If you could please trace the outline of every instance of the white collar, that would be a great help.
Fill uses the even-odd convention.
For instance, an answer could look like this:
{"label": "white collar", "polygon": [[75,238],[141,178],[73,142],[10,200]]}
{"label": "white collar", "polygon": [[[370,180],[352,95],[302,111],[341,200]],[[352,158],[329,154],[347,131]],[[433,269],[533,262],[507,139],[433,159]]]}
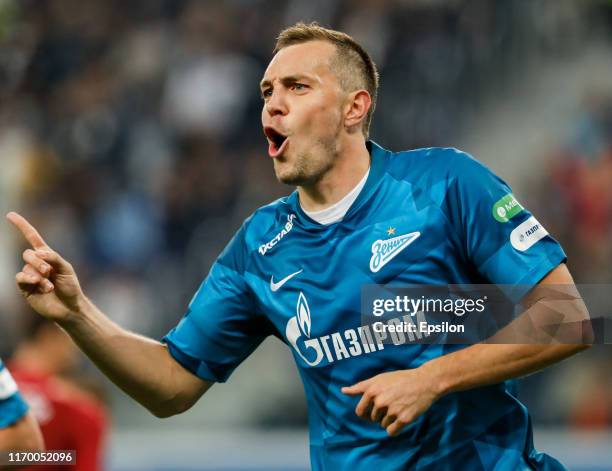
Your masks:
{"label": "white collar", "polygon": [[348,210],[357,198],[366,183],[370,171],[369,167],[364,176],[358,184],[346,195],[338,202],[322,210],[316,211],[307,211],[302,206],[302,209],[310,218],[323,225],[328,225],[340,221],[344,217]]}

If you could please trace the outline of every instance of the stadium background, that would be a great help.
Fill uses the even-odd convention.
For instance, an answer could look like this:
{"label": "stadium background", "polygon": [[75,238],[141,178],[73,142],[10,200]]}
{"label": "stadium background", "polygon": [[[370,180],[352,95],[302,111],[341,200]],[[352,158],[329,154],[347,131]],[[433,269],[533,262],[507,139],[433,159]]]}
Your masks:
{"label": "stadium background", "polygon": [[[0,211],[19,210],[39,228],[50,244],[74,263],[86,292],[108,314],[123,326],[159,339],[176,322],[213,260],[243,220],[255,208],[291,191],[276,182],[261,130],[258,84],[279,30],[298,20],[316,20],[354,35],[371,52],[381,71],[381,90],[371,136],[382,145],[395,150],[423,146],[457,146],[473,154],[509,182],[518,197],[565,246],[576,282],[612,283],[612,2],[590,0],[422,0],[298,1],[262,0],[204,1],[0,0]],[[266,469],[299,470],[308,469],[305,398],[288,350],[276,340],[267,341],[224,385],[216,385],[194,409],[177,418],[157,420],[101,378],[113,411],[113,429],[107,453],[108,470]],[[602,345],[521,382],[521,398],[529,405],[536,428],[536,446],[564,460],[573,469],[585,471],[612,469],[612,349]],[[13,284],[23,246],[7,224],[0,224],[0,355],[8,357],[20,338],[21,318],[28,313]],[[83,360],[84,375],[97,373]]]}

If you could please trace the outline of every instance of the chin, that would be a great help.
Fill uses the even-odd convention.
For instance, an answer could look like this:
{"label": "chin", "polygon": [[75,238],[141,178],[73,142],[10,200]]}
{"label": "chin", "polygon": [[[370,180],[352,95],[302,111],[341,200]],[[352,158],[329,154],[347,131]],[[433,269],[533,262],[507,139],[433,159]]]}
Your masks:
{"label": "chin", "polygon": [[298,172],[293,171],[293,169],[281,169],[276,171],[276,177],[278,181],[284,184],[295,186],[299,186],[304,184],[307,179],[302,175]]}
{"label": "chin", "polygon": [[277,173],[276,176],[278,181],[284,184],[295,186],[297,186],[301,184],[302,183],[302,179],[298,176],[290,173]]}
{"label": "chin", "polygon": [[317,172],[313,169],[300,165],[301,161],[289,163],[284,157],[283,160],[276,160],[274,166],[276,177],[278,181],[285,184],[295,186],[307,186],[317,182],[324,172]]}
{"label": "chin", "polygon": [[294,185],[297,177],[296,172],[292,169],[290,164],[286,161],[282,161],[276,160],[274,163],[274,168],[276,177],[279,182],[290,185]]}

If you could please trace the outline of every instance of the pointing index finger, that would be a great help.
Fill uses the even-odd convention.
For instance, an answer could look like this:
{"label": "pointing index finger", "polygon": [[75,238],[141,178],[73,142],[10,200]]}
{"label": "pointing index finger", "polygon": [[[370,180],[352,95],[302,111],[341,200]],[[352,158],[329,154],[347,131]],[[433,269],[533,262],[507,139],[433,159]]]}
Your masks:
{"label": "pointing index finger", "polygon": [[24,237],[30,244],[34,249],[48,249],[49,247],[41,236],[35,228],[23,217],[17,213],[13,212],[9,212],[6,217],[9,221],[21,232]]}

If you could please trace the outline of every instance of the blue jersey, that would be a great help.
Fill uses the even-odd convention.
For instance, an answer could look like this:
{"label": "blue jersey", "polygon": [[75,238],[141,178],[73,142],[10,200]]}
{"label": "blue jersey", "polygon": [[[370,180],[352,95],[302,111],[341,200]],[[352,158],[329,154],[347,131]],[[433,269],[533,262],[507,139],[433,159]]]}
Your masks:
{"label": "blue jersey", "polygon": [[1,360],[0,361],[0,428],[5,428],[13,424],[23,417],[27,413],[28,408],[18,391],[17,385]]}
{"label": "blue jersey", "polygon": [[308,403],[312,469],[321,470],[421,469],[426,470],[464,469],[475,470],[564,469],[557,461],[533,450],[530,420],[526,409],[516,398],[512,381],[448,395],[435,402],[427,412],[392,438],[379,425],[359,418],[354,411],[359,398],[343,395],[340,389],[383,372],[417,367],[430,360],[462,347],[457,345],[390,344],[373,341],[361,324],[360,287],[367,284],[422,284],[433,285],[483,283],[517,285],[517,299],[566,258],[562,248],[512,195],[509,187],[483,165],[457,149],[430,148],[394,153],[368,142],[371,159],[370,173],[363,189],[340,223],[322,225],[309,218],[300,207],[297,192],[259,209],[247,219],[212,267],[180,323],[164,339],[172,356],[186,368],[207,381],[222,382],[269,335],[275,335],[290,347],[302,378]]}

